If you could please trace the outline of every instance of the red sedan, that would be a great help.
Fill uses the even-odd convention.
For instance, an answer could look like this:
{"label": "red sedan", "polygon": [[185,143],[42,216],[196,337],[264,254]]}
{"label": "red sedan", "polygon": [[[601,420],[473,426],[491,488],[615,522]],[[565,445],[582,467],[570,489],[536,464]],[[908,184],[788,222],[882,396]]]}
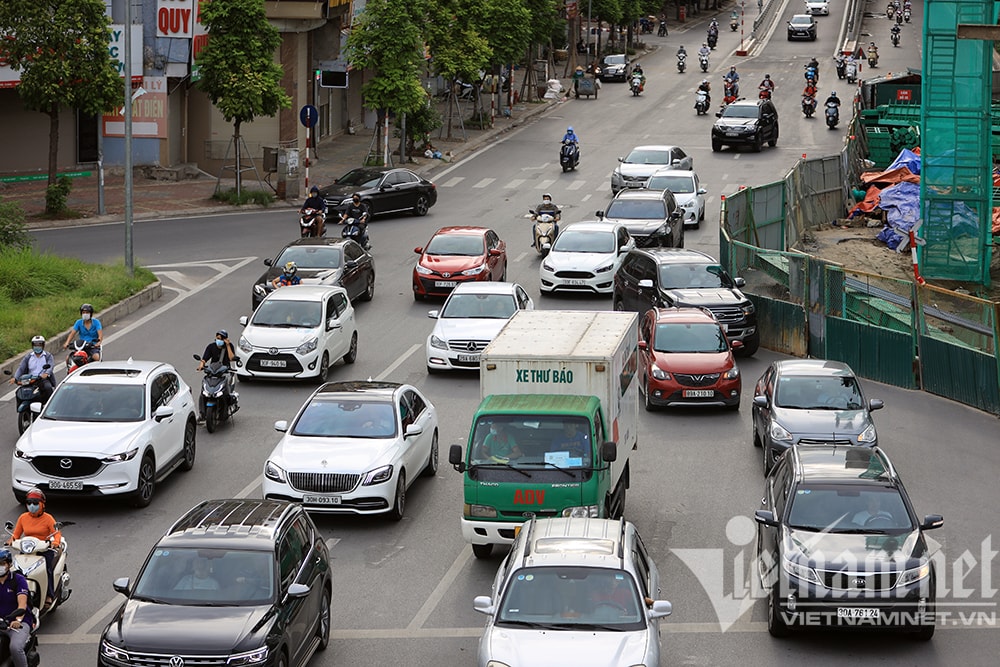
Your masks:
{"label": "red sedan", "polygon": [[480,227],[456,227],[441,228],[432,237],[426,246],[413,249],[420,256],[414,268],[412,280],[414,300],[421,300],[428,296],[447,296],[458,283],[474,281],[506,281],[507,258],[505,244],[493,230]]}
{"label": "red sedan", "polygon": [[739,409],[741,389],[741,377],[731,350],[743,347],[740,341],[727,339],[724,328],[706,308],[659,308],[648,311],[640,322],[639,333],[640,360],[643,379],[641,383],[647,411],[659,406],[694,406],[698,405],[721,406],[734,410]]}

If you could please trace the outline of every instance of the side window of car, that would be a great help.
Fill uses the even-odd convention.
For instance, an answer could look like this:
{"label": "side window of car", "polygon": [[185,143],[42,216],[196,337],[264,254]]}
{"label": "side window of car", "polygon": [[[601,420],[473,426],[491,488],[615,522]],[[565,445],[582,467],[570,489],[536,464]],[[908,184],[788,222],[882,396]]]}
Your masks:
{"label": "side window of car", "polygon": [[655,286],[657,280],[655,263],[652,259],[645,257],[641,257],[638,262],[637,269],[637,278],[640,280],[647,279],[652,280]]}
{"label": "side window of car", "polygon": [[411,184],[417,182],[417,180],[414,175],[405,171],[397,172],[397,176],[399,184]]}
{"label": "side window of car", "polygon": [[648,556],[642,543],[636,532],[632,553],[640,590],[640,594],[644,597],[654,597],[656,592],[653,589],[653,583],[651,580],[649,562]]}
{"label": "side window of car", "polygon": [[783,461],[779,466],[772,477],[773,485],[772,489],[775,518],[780,518],[784,515],[784,511],[787,501],[787,497],[789,486],[789,477],[787,464]]}
{"label": "side window of car", "polygon": [[404,432],[407,427],[415,422],[417,417],[413,403],[413,392],[407,391],[402,394],[399,407],[400,415],[400,420],[401,426]]}
{"label": "side window of car", "polygon": [[332,318],[338,317],[337,309],[336,304],[336,295],[335,295],[328,298],[326,306],[326,317],[327,321]]}
{"label": "side window of car", "polygon": [[153,378],[150,383],[150,402],[152,411],[154,411],[166,403],[164,398],[165,388],[163,381],[162,382],[163,375],[160,375]]}
{"label": "side window of car", "polygon": [[282,588],[286,588],[292,583],[306,553],[308,545],[307,538],[300,526],[293,523],[288,528],[280,539],[278,550],[279,568]]}
{"label": "side window of car", "polygon": [[486,244],[488,250],[496,248],[498,245],[499,240],[496,234],[492,231],[488,231],[486,235]]}
{"label": "side window of car", "polygon": [[628,254],[624,260],[618,271],[625,276],[634,280],[637,279],[636,276],[635,266],[636,262],[636,256],[632,254]]}
{"label": "side window of car", "polygon": [[520,287],[516,287],[515,293],[519,309],[526,309],[528,306],[529,298],[525,291]]}
{"label": "side window of car", "polygon": [[348,305],[348,301],[346,297],[342,294],[338,294],[333,297],[336,309],[337,317],[342,317],[346,313]]}
{"label": "side window of car", "polygon": [[164,390],[164,405],[170,402],[179,394],[179,381],[177,376],[174,373],[168,372],[163,374]]}
{"label": "side window of car", "polygon": [[360,246],[353,242],[347,242],[344,247],[344,253],[346,260],[356,260],[361,257],[362,253]]}
{"label": "side window of car", "polygon": [[629,236],[627,229],[623,227],[618,230],[617,241],[617,247],[620,248],[628,244]]}

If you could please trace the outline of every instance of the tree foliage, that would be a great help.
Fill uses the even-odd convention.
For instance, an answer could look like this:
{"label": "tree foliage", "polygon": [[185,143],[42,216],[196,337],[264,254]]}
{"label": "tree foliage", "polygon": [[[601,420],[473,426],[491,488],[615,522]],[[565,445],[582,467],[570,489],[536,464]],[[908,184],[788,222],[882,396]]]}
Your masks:
{"label": "tree foliage", "polygon": [[1,0],[0,5],[0,33],[5,36],[0,50],[10,66],[21,74],[17,90],[26,108],[47,114],[50,119],[50,135],[48,169],[48,184],[55,185],[58,166],[59,114],[62,109],[73,109],[88,115],[96,115],[113,109],[124,97],[123,84],[108,54],[110,23],[102,0]]}
{"label": "tree foliage", "polygon": [[484,0],[478,19],[479,28],[486,37],[492,52],[492,63],[497,64],[505,64],[517,61],[523,56],[532,36],[532,14],[525,0]]}

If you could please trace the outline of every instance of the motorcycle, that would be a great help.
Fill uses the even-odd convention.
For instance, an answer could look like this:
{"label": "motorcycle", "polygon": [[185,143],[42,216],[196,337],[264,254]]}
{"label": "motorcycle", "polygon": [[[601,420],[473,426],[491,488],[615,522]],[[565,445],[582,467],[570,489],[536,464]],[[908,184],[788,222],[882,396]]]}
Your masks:
{"label": "motorcycle", "polygon": [[886,12],[889,19],[893,19],[895,15],[895,4],[891,2],[887,5]]}
{"label": "motorcycle", "polygon": [[[16,568],[27,579],[29,591],[29,606],[34,610],[36,619],[49,614],[69,598],[71,594],[70,579],[67,563],[68,544],[64,536],[57,551],[53,566],[53,574],[54,582],[52,603],[45,604],[49,588],[48,574],[44,553],[50,550],[53,534],[44,539],[26,536],[11,540],[10,545]],[[73,521],[56,522],[56,531],[62,531],[65,527],[76,525]],[[13,522],[7,521],[4,526],[8,535],[12,535],[15,526]]]}
{"label": "motorcycle", "polygon": [[763,86],[759,86],[759,99],[763,99],[767,100],[771,99],[772,93],[771,87]]}
{"label": "motorcycle", "polygon": [[717,44],[718,34],[718,29],[709,29],[707,39],[707,43],[710,48],[714,50]]}
{"label": "motorcycle", "polygon": [[686,54],[677,54],[677,69],[679,73],[684,73],[686,68]]}
{"label": "motorcycle", "polygon": [[905,8],[903,12],[903,16],[905,23],[910,23],[911,13],[909,8]]}
{"label": "motorcycle", "polygon": [[818,84],[818,68],[812,65],[804,65],[805,71],[804,76],[807,81],[812,80],[814,84]]}
{"label": "motorcycle", "polygon": [[839,122],[839,108],[837,104],[827,103],[825,110],[827,127],[834,130]]}
{"label": "motorcycle", "polygon": [[804,95],[802,99],[802,111],[806,118],[812,118],[816,109],[816,102],[815,97]]}
{"label": "motorcycle", "polygon": [[730,27],[733,32],[737,31],[739,27],[739,21],[737,17],[732,17],[730,23]]}
{"label": "motorcycle", "polygon": [[846,75],[846,62],[844,56],[837,56],[835,59],[837,75],[839,79],[843,80]]}
{"label": "motorcycle", "polygon": [[630,80],[630,90],[634,96],[638,96],[643,90],[643,85],[642,76],[634,74],[633,75]]}
{"label": "motorcycle", "polygon": [[564,173],[570,170],[575,170],[579,163],[580,159],[580,153],[578,145],[573,142],[564,142],[561,147],[560,152],[560,164]]}
{"label": "motorcycle", "polygon": [[[308,208],[302,212],[300,219],[300,236],[303,238],[309,237],[316,238],[320,236],[320,231],[324,217],[323,213],[320,209]],[[325,230],[323,232],[325,236]]]}
{"label": "motorcycle", "polygon": [[[203,370],[204,374],[200,399],[200,413],[205,422],[205,426],[209,433],[213,433],[217,428],[239,410],[239,394],[234,390],[232,381],[233,371],[219,360],[207,363]],[[201,361],[201,357],[195,353],[194,359]]]}
{"label": "motorcycle", "polygon": [[347,239],[353,240],[367,250],[371,247],[370,241],[366,235],[364,226],[353,217],[349,217],[341,223],[342,227],[341,237]]}
{"label": "motorcycle", "polygon": [[699,54],[699,64],[702,72],[707,72],[709,67],[709,59],[707,55]]}
{"label": "motorcycle", "polygon": [[868,54],[868,63],[871,68],[876,68],[878,61],[878,55],[876,51],[869,49]]}
{"label": "motorcycle", "polygon": [[[38,651],[37,631],[40,624],[36,615],[36,625],[31,630],[29,639],[25,646],[25,653],[27,660],[28,667],[38,667],[40,663],[40,657]],[[0,667],[9,667],[13,664],[9,649],[9,640],[6,632],[0,632]],[[0,619],[0,630],[6,630],[9,626],[10,621],[25,613],[26,609],[20,608],[15,610],[7,616]]]}
{"label": "motorcycle", "polygon": [[894,26],[891,32],[891,41],[894,47],[898,47],[900,42],[900,31],[898,26]]}
{"label": "motorcycle", "polygon": [[539,213],[533,210],[529,210],[533,223],[533,241],[532,246],[539,255],[543,256],[547,255],[556,236],[556,225],[561,216],[558,211],[554,213],[544,212]]}
{"label": "motorcycle", "polygon": [[658,37],[664,37],[668,35],[667,28],[665,21],[661,20],[659,24],[658,33]]}
{"label": "motorcycle", "polygon": [[735,83],[727,82],[724,86],[724,90],[723,107],[733,102],[736,101],[738,93],[738,87]]}
{"label": "motorcycle", "polygon": [[703,90],[698,90],[696,93],[696,100],[694,108],[696,109],[697,115],[702,115],[707,113],[710,106],[710,98],[707,92]]}
{"label": "motorcycle", "polygon": [[[41,391],[38,385],[40,379],[38,375],[25,374],[15,379],[17,387],[15,394],[16,402],[16,410],[18,417],[18,434],[23,434],[38,415],[29,408],[31,404],[37,402],[44,404],[41,398]],[[42,369],[47,371],[51,368],[51,364],[45,364]],[[11,375],[11,370],[5,370],[4,374]]]}
{"label": "motorcycle", "polygon": [[857,65],[852,58],[847,64],[846,67],[846,79],[849,84],[855,84],[857,79]]}
{"label": "motorcycle", "polygon": [[76,340],[73,344],[73,350],[69,353],[66,363],[68,375],[77,369],[91,362],[93,347],[91,344],[81,340]]}

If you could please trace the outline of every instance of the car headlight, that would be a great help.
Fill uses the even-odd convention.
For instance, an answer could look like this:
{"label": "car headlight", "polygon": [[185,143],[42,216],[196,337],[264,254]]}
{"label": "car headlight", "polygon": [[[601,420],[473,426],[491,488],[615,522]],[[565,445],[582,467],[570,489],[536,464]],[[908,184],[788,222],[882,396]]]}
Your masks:
{"label": "car headlight", "polygon": [[786,573],[799,579],[818,584],[822,584],[819,579],[813,568],[796,563],[786,558],[783,558],[783,568]]}
{"label": "car headlight", "polygon": [[429,341],[431,347],[439,349],[447,350],[448,346],[447,341],[443,340],[435,335],[431,335]]}
{"label": "car headlight", "polygon": [[14,457],[26,461],[31,461],[34,457],[28,454],[19,448],[15,448],[14,453]]}
{"label": "car headlight", "polygon": [[613,262],[595,269],[595,273],[598,274],[603,273],[611,271],[615,267]]}
{"label": "car headlight", "polygon": [[138,452],[138,447],[137,447],[125,452],[101,458],[102,463],[116,463],[128,461],[134,458]]}
{"label": "car headlight", "polygon": [[281,483],[286,483],[286,473],[280,466],[269,460],[265,463],[264,474],[265,477],[273,481]]}
{"label": "car headlight", "polygon": [[769,427],[769,434],[772,440],[781,441],[786,441],[790,442],[792,439],[791,433],[779,424],[772,421]]}
{"label": "car headlight", "polygon": [[230,656],[227,661],[227,665],[234,666],[254,665],[263,663],[268,659],[268,647],[262,647],[262,648],[251,651]]}
{"label": "car headlight", "polygon": [[238,343],[238,346],[243,352],[250,353],[253,351],[253,347],[245,337],[241,336]]}
{"label": "car headlight", "polygon": [[749,303],[742,306],[741,309],[744,315],[747,316],[753,315],[755,312],[755,307],[753,303]]}
{"label": "car headlight", "polygon": [[669,372],[665,371],[654,364],[651,369],[651,374],[655,379],[660,380],[671,380],[671,376]]}
{"label": "car headlight", "polygon": [[874,424],[870,424],[858,437],[858,443],[875,443],[877,440],[877,436],[875,426]]}
{"label": "car headlight", "polygon": [[734,367],[725,372],[723,376],[724,379],[729,380],[735,379],[739,377],[739,371],[738,367]]}
{"label": "car headlight", "polygon": [[471,268],[464,271],[460,272],[460,275],[468,275],[466,276],[478,275],[488,270],[487,264],[483,264],[476,267]]}
{"label": "car headlight", "polygon": [[254,293],[260,296],[266,296],[267,292],[266,288],[265,288],[264,284],[256,284],[253,288]]}
{"label": "car headlight", "polygon": [[581,518],[600,518],[600,507],[597,505],[591,505],[589,506],[583,506],[569,507],[562,510],[562,517]]}
{"label": "car headlight", "polygon": [[541,266],[542,270],[549,272],[554,272],[554,270],[552,266],[548,264],[543,262]]}
{"label": "car headlight", "polygon": [[317,348],[318,342],[318,338],[314,337],[299,345],[296,349],[296,353],[300,355],[304,355],[309,353],[313,351]]}
{"label": "car headlight", "polygon": [[506,663],[499,661],[495,660],[491,660],[487,662],[486,667],[511,667]]}
{"label": "car headlight", "polygon": [[387,465],[371,471],[370,471],[363,476],[362,483],[363,486],[373,485],[383,483],[388,481],[392,478],[393,472],[393,465]]}
{"label": "car headlight", "polygon": [[931,566],[929,562],[927,562],[916,568],[909,569],[903,572],[897,581],[897,586],[904,586],[912,584],[925,578],[930,574]]}
{"label": "car headlight", "polygon": [[496,518],[498,515],[497,511],[494,507],[474,504],[465,504],[464,509],[464,514],[466,517],[485,518]]}
{"label": "car headlight", "polygon": [[109,659],[126,664],[130,664],[130,657],[126,651],[115,646],[104,640],[101,644],[101,654]]}
{"label": "car headlight", "polygon": [[433,273],[433,271],[419,264],[415,264],[415,270],[418,274],[425,275],[429,275]]}
{"label": "car headlight", "polygon": [[659,236],[668,235],[671,233],[671,227],[669,223],[665,223],[659,227],[653,234]]}

